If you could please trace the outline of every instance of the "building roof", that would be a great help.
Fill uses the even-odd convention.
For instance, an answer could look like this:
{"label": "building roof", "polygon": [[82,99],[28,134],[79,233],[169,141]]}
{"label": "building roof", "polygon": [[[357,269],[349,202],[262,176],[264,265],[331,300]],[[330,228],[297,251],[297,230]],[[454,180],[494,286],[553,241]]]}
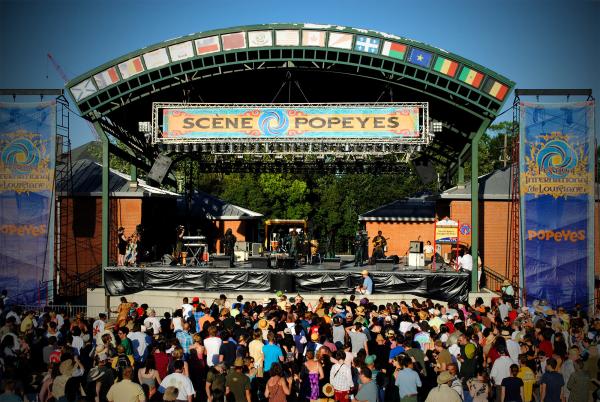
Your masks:
{"label": "building roof", "polygon": [[[59,195],[65,196],[68,194],[74,196],[102,196],[102,166],[100,163],[86,159],[81,159],[73,163],[72,170],[72,188],[69,190],[69,183],[66,176],[57,178],[56,188]],[[144,180],[137,179],[137,187],[130,186],[131,176],[110,168],[109,173],[109,195],[115,197],[123,197],[138,198],[152,196],[158,196],[175,197],[179,194],[148,185]]]}
{"label": "building roof", "polygon": [[[195,191],[191,199],[191,204],[189,210],[189,215],[204,217],[209,220],[243,220],[262,219],[263,215],[259,213],[255,212],[233,204],[214,196],[200,191]],[[185,211],[185,197],[179,197],[177,202],[178,206],[178,211],[182,212]]]}
{"label": "building roof", "polygon": [[435,221],[435,201],[429,201],[422,198],[409,198],[396,200],[390,203],[369,211],[363,214],[359,215],[359,221],[363,222],[372,221],[398,221],[421,222],[431,222]]}
{"label": "building roof", "polygon": [[[511,174],[510,167],[506,167],[487,174],[483,175],[478,178],[479,186],[479,198],[486,200],[511,200]],[[471,196],[471,181],[462,186],[455,186],[441,193],[439,198],[443,199],[458,200],[470,200]]]}

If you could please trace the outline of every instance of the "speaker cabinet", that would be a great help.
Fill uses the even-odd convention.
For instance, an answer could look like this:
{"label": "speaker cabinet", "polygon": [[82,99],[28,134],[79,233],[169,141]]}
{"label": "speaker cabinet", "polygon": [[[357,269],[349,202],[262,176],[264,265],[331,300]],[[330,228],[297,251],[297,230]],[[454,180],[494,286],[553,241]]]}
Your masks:
{"label": "speaker cabinet", "polygon": [[270,259],[267,257],[255,256],[249,256],[248,261],[254,269],[266,269],[271,268],[271,266]]}
{"label": "speaker cabinet", "polygon": [[218,268],[230,268],[230,257],[226,255],[212,255],[211,257],[212,265],[213,267]]}
{"label": "speaker cabinet", "polygon": [[335,257],[333,258],[324,258],[322,262],[323,267],[324,269],[337,270],[341,269],[341,258],[339,257]]}
{"label": "speaker cabinet", "polygon": [[172,163],[172,159],[167,156],[161,153],[157,158],[152,166],[150,171],[148,175],[148,178],[153,180],[160,184],[162,183],[168,172],[170,168]]}
{"label": "speaker cabinet", "polygon": [[393,269],[394,264],[392,263],[395,262],[391,259],[377,259],[375,265],[376,271],[380,271],[391,272]]}
{"label": "speaker cabinet", "polygon": [[276,258],[276,268],[279,269],[291,269],[295,268],[295,262],[294,258],[290,258],[286,257],[287,258]]}
{"label": "speaker cabinet", "polygon": [[423,242],[421,241],[410,241],[410,245],[409,250],[410,253],[423,253]]}
{"label": "speaker cabinet", "polygon": [[420,253],[415,253],[411,252],[410,254],[409,252],[409,258],[408,263],[409,267],[424,267],[424,254]]}

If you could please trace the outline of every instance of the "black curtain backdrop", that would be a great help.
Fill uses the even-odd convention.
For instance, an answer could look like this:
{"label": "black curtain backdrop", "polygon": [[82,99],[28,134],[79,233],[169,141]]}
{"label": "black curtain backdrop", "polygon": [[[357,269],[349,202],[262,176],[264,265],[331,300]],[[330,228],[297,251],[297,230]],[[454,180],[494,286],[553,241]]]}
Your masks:
{"label": "black curtain backdrop", "polygon": [[[274,274],[294,276],[296,292],[337,293],[352,293],[355,287],[363,282],[359,272],[350,272],[311,270],[256,270],[188,269],[165,267],[163,268],[105,268],[105,294],[113,296],[127,295],[145,290],[174,290],[229,291],[268,292],[278,290],[270,283]],[[462,303],[467,301],[470,287],[470,278],[467,273],[418,271],[409,271],[405,272],[371,272],[375,294],[409,294],[437,300]]]}

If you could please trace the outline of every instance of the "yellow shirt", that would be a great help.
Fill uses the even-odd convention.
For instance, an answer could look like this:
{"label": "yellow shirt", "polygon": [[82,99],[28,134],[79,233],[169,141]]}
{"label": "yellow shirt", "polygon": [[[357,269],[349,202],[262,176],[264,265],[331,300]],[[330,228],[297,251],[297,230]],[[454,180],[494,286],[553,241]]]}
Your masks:
{"label": "yellow shirt", "polygon": [[115,402],[130,402],[145,401],[145,395],[142,387],[138,384],[134,383],[131,380],[126,379],[114,384],[109,390],[106,397],[108,401]]}
{"label": "yellow shirt", "polygon": [[522,379],[524,386],[523,390],[524,392],[524,402],[531,402],[532,398],[533,385],[535,384],[536,380],[535,374],[533,372],[529,367],[525,366],[521,366],[518,375],[518,377]]}

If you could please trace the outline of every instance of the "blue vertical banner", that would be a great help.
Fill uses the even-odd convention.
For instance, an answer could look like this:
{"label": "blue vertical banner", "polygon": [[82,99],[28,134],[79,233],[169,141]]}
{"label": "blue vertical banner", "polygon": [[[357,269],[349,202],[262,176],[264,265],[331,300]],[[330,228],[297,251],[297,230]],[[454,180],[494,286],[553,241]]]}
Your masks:
{"label": "blue vertical banner", "polygon": [[52,280],[51,269],[53,255],[51,233],[51,211],[53,207],[56,145],[55,139],[56,121],[56,102],[52,101],[36,103],[0,103],[0,289],[8,291],[8,301],[13,303],[34,304],[46,302],[48,283]]}
{"label": "blue vertical banner", "polygon": [[547,300],[551,305],[571,308],[578,304],[586,308],[593,302],[594,292],[594,197],[595,161],[594,103],[590,101],[574,103],[520,103],[520,156],[521,242],[522,286],[529,306],[535,300]]}

